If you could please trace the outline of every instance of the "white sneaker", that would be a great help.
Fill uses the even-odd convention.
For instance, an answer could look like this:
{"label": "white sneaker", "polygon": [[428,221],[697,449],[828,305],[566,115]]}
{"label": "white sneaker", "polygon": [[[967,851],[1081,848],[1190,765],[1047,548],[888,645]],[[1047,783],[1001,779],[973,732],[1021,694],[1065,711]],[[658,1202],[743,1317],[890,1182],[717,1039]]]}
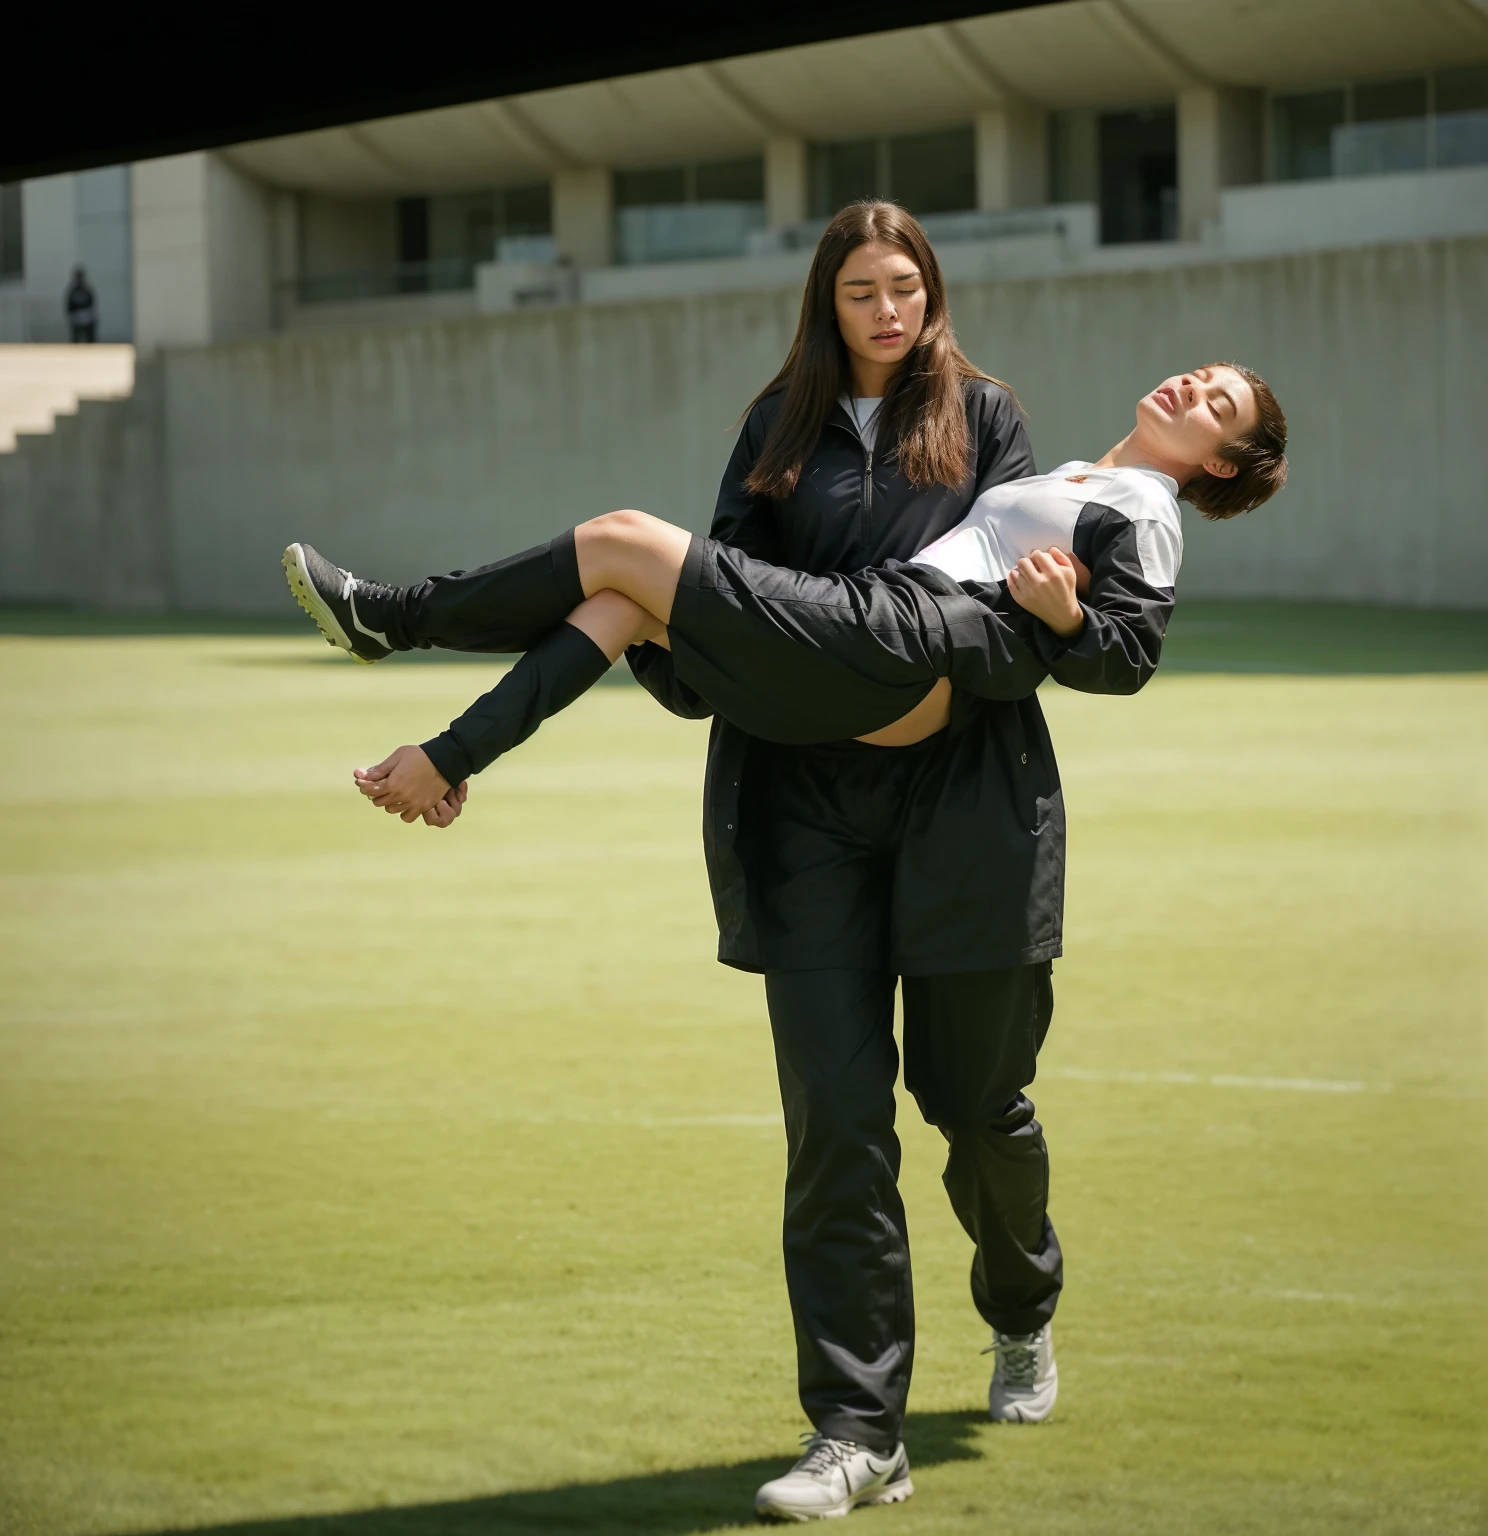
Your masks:
{"label": "white sneaker", "polygon": [[1052,1324],[1046,1324],[1036,1332],[1026,1335],[1015,1335],[994,1331],[994,1342],[983,1353],[996,1353],[996,1363],[989,1391],[989,1415],[995,1421],[1038,1423],[1049,1417],[1057,1396],[1058,1378],[1052,1342]]}
{"label": "white sneaker", "polygon": [[879,1456],[862,1445],[817,1434],[803,1436],[807,1451],[787,1474],[760,1487],[754,1503],[757,1516],[797,1522],[848,1515],[856,1506],[901,1503],[913,1494],[906,1454],[902,1443],[888,1456]]}

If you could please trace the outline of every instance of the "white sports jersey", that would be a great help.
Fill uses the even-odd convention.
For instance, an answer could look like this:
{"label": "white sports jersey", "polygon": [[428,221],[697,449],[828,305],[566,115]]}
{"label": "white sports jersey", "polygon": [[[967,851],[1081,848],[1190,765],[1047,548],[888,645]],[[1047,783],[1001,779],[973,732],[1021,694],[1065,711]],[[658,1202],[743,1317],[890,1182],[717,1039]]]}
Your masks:
{"label": "white sports jersey", "polygon": [[1182,557],[1182,533],[1176,481],[1158,471],[1143,467],[1096,468],[1088,462],[1070,461],[1049,473],[1004,483],[979,496],[962,523],[915,555],[913,563],[932,566],[958,581],[1000,583],[1021,557],[1051,546],[1074,551],[1076,525],[1088,510],[1130,522],[1143,579],[1151,587],[1172,592]]}

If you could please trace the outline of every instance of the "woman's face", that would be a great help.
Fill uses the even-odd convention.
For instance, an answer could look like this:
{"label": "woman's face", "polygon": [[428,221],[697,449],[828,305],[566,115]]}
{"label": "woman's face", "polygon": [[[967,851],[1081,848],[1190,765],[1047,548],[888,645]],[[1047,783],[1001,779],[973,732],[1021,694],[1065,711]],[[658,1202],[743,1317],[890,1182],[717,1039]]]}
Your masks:
{"label": "woman's face", "polygon": [[908,355],[923,329],[927,298],[922,276],[916,264],[899,247],[871,242],[852,251],[837,273],[835,285],[835,309],[841,336],[853,357],[884,369],[884,377]]}
{"label": "woman's face", "polygon": [[1253,391],[1244,377],[1231,368],[1214,365],[1169,378],[1138,402],[1136,415],[1138,434],[1149,452],[1173,464],[1202,467],[1220,475],[1234,474],[1234,467],[1221,458],[1225,445],[1255,429],[1260,415]]}

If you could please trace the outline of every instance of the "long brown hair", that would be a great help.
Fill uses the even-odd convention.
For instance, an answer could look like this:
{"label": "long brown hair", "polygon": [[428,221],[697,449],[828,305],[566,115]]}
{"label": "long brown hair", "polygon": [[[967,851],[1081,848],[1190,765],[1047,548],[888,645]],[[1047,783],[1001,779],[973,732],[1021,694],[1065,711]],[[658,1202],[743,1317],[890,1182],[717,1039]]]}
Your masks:
{"label": "long brown hair", "polygon": [[817,245],[806,284],[796,335],[782,368],[750,405],[783,390],[784,399],[746,483],[750,491],[777,499],[790,496],[839,396],[852,388],[848,351],[838,326],[835,305],[835,279],[850,254],[865,244],[881,243],[897,247],[919,268],[926,290],[925,320],[917,341],[893,375],[880,410],[878,442],[893,446],[900,472],[915,486],[958,485],[969,470],[971,450],[967,426],[964,385],[968,381],[990,379],[969,361],[956,343],[947,308],[942,275],[929,239],[916,219],[897,203],[865,199],[846,206],[831,220]]}

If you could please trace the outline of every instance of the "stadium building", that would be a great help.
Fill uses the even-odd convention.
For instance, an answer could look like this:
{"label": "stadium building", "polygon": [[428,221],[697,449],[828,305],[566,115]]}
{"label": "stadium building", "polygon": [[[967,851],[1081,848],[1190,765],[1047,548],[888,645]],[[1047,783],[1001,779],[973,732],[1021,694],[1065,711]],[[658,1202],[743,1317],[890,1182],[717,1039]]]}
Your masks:
{"label": "stadium building", "polygon": [[[1124,429],[1133,399],[1171,370],[1235,354],[1270,377],[1292,419],[1295,477],[1283,501],[1240,527],[1191,530],[1186,591],[1480,606],[1488,543],[1470,451],[1488,315],[1488,6],[1480,0],[1076,0],[608,80],[13,185],[0,190],[0,342],[8,342],[0,401],[27,395],[15,448],[0,454],[0,598],[267,611],[282,602],[272,553],[298,536],[392,579],[488,556],[611,505],[634,505],[705,527],[733,420],[784,355],[813,241],[834,209],[862,194],[895,197],[921,217],[942,256],[960,336],[976,362],[1018,388],[1042,463],[1100,451]],[[65,339],[63,292],[80,265],[98,294],[99,339],[134,351],[36,361],[23,389],[24,360]]]}

